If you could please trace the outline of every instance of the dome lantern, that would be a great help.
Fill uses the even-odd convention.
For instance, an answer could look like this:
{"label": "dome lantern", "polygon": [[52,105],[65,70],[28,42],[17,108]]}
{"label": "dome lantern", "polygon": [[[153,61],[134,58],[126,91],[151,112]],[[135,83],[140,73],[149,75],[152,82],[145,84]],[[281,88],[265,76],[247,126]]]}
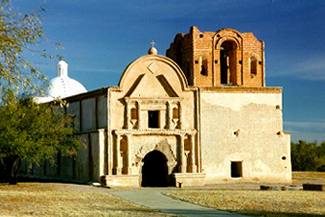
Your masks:
{"label": "dome lantern", "polygon": [[60,60],[57,65],[57,76],[68,76],[68,65],[64,60]]}

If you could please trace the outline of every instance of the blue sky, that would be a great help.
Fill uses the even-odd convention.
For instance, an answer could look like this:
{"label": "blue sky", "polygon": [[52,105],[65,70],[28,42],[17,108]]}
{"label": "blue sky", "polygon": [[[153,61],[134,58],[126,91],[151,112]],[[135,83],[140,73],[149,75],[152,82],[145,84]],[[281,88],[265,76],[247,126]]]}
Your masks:
{"label": "blue sky", "polygon": [[[325,1],[321,0],[180,0],[162,0],[158,1],[146,0],[133,1],[107,0],[36,0],[32,1],[20,0],[14,0],[12,4],[14,8],[23,12],[35,10],[42,6],[46,11],[43,16],[43,23],[46,37],[43,44],[50,53],[62,55],[69,64],[69,75],[78,80],[91,90],[106,86],[117,85],[120,76],[126,66],[133,60],[140,56],[145,54],[149,46],[150,41],[154,40],[160,54],[164,54],[177,32],[189,32],[190,26],[195,25],[202,31],[215,31],[221,28],[229,27],[244,32],[253,32],[257,37],[265,42],[266,70],[266,80],[268,86],[282,86],[284,90],[283,100],[284,106],[284,124],[285,130],[291,133],[294,141],[301,139],[312,141],[316,140],[320,141],[325,140],[325,32],[324,24],[325,18]],[[40,60],[36,58],[32,61],[51,78],[55,75],[56,60]],[[63,49],[55,49],[53,44],[57,42],[63,43]]]}

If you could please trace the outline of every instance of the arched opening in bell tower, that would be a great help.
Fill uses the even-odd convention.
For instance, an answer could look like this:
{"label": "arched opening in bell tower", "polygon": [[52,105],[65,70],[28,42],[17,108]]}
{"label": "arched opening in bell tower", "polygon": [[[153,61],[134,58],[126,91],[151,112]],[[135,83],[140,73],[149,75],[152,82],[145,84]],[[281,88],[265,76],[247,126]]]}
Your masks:
{"label": "arched opening in bell tower", "polygon": [[237,45],[234,41],[230,40],[229,40],[222,42],[220,49],[220,80],[222,85],[234,85],[237,83],[236,80],[237,59],[236,55]]}

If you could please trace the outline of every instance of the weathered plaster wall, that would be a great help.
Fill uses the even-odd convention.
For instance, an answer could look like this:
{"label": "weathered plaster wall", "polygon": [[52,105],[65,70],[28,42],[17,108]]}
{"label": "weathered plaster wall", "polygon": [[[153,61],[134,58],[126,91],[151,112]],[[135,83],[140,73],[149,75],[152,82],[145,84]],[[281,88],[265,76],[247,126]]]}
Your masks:
{"label": "weathered plaster wall", "polygon": [[[202,152],[202,161],[203,171],[207,177],[207,183],[211,183],[237,180],[246,181],[291,182],[290,138],[290,136],[283,133],[282,122],[282,95],[280,90],[273,92],[271,91],[243,92],[233,92],[201,90],[200,99],[200,107],[201,111],[200,118],[200,133]],[[230,165],[232,161],[242,161],[243,178],[231,178]]]}
{"label": "weathered plaster wall", "polygon": [[74,128],[79,132],[87,132],[107,127],[107,109],[108,105],[107,98],[107,93],[103,94],[101,89],[101,91],[99,94],[95,94],[91,93],[89,95],[85,95],[81,97],[76,96],[72,97],[67,100],[68,101],[67,112],[72,115],[73,115],[74,119]]}
{"label": "weathered plaster wall", "polygon": [[81,101],[82,108],[81,111],[81,117],[82,117],[81,121],[82,131],[86,131],[95,130],[96,128],[96,102],[95,98],[89,98]]}
{"label": "weathered plaster wall", "polygon": [[107,97],[106,95],[102,95],[97,98],[97,126],[98,124],[97,128],[103,128],[107,127]]}

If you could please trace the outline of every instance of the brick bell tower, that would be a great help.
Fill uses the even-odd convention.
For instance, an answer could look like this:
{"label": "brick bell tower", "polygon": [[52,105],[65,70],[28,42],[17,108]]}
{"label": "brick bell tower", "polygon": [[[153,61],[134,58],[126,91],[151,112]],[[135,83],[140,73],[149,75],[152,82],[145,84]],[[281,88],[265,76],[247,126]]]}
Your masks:
{"label": "brick bell tower", "polygon": [[176,35],[174,40],[167,51],[165,55],[172,59],[181,67],[187,78],[190,85],[200,87],[213,87],[230,86],[253,87],[265,87],[264,50],[264,42],[256,38],[253,33],[249,32],[242,33],[236,30],[227,28],[218,30],[217,32],[201,32],[197,27],[193,26],[188,34],[180,33]]}

